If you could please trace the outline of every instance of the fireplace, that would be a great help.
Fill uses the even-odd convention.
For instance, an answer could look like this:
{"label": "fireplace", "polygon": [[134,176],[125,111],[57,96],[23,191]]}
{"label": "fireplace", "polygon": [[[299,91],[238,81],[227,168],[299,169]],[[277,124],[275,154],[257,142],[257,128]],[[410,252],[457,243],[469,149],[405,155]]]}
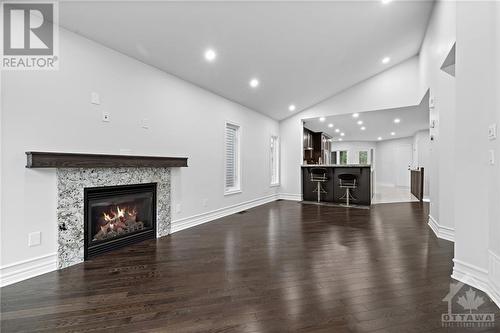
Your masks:
{"label": "fireplace", "polygon": [[98,187],[84,188],[84,259],[86,260],[96,255],[147,239],[156,238],[156,183]]}

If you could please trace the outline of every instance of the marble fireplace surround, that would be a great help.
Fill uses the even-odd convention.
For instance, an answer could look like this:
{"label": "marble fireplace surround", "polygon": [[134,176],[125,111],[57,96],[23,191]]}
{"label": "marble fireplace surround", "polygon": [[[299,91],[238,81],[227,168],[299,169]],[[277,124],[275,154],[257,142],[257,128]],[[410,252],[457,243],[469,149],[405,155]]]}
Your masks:
{"label": "marble fireplace surround", "polygon": [[27,168],[57,168],[57,217],[58,231],[57,264],[59,269],[83,262],[84,258],[84,188],[91,187],[111,186],[153,183],[157,183],[157,237],[161,237],[169,234],[171,229],[171,194],[170,167],[187,167],[187,158],[159,157],[112,155],[60,153],[27,152]]}

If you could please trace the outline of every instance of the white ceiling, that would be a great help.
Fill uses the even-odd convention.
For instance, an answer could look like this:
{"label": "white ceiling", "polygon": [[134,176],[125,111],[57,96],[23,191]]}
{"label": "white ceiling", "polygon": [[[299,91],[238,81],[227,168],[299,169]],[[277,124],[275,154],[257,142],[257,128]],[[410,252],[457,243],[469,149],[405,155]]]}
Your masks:
{"label": "white ceiling", "polygon": [[[429,129],[429,112],[428,105],[424,101],[418,106],[412,106],[393,109],[372,111],[359,113],[359,118],[354,118],[351,114],[347,114],[327,117],[323,123],[318,118],[306,119],[304,126],[309,129],[315,132],[323,132],[332,136],[334,141],[338,141],[341,132],[344,132],[343,141],[378,141],[378,137],[382,137],[382,140],[386,140],[405,137],[412,136],[418,131],[422,130]],[[400,118],[400,124],[393,123],[396,118]],[[359,120],[363,121],[362,125],[356,124]],[[328,127],[328,124],[334,124],[333,128]],[[361,126],[366,126],[365,130],[360,129]],[[340,134],[334,131],[339,128]],[[389,135],[391,132],[395,132],[394,136]]]}
{"label": "white ceiling", "polygon": [[[378,1],[315,1],[291,2],[274,1],[196,2],[134,1],[69,1],[60,3],[60,25],[121,52],[276,119],[290,117],[289,104],[295,104],[298,112],[342,90],[418,53],[432,8],[433,1],[395,1],[385,5]],[[203,54],[208,47],[217,51],[216,61],[210,64],[205,61]],[[253,77],[260,79],[260,87],[252,90],[247,83]],[[384,65],[380,62],[384,56],[391,56],[391,63]]]}

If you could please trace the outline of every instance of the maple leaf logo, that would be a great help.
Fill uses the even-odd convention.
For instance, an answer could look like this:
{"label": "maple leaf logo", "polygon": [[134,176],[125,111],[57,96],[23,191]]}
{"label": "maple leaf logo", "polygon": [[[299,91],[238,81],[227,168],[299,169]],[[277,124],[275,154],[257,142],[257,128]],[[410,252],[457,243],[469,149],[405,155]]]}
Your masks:
{"label": "maple leaf logo", "polygon": [[472,310],[478,310],[478,307],[482,305],[485,302],[483,297],[477,296],[476,297],[476,292],[471,289],[470,288],[467,292],[466,290],[465,296],[460,296],[457,302],[458,304],[462,306],[464,310],[469,310],[469,313],[472,313]]}

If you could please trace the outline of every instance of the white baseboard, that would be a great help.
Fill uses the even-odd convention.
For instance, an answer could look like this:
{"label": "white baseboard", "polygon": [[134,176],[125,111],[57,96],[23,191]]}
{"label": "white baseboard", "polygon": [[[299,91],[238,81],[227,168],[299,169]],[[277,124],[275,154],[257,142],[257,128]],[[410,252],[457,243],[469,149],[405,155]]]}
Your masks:
{"label": "white baseboard", "polygon": [[283,193],[279,193],[278,198],[279,196],[279,199],[283,200],[298,201],[302,201],[302,196],[301,194]]}
{"label": "white baseboard", "polygon": [[173,233],[189,228],[212,221],[238,212],[271,202],[275,201],[279,199],[279,195],[276,194],[271,195],[244,202],[234,205],[218,209],[208,212],[172,221],[171,233]]}
{"label": "white baseboard", "polygon": [[427,202],[430,203],[430,198],[428,196],[424,196],[422,200],[423,202]]}
{"label": "white baseboard", "polygon": [[429,215],[429,219],[428,224],[438,238],[444,239],[449,241],[454,242],[454,238],[455,232],[454,228],[443,226],[438,223],[436,219]]}
{"label": "white baseboard", "polygon": [[[500,307],[500,298],[498,294],[498,290],[496,290],[492,280],[490,279],[488,271],[484,269],[457,259],[453,259],[454,264],[453,271],[451,277],[459,281],[481,290],[486,293],[495,304]],[[500,259],[497,263],[500,269]],[[491,264],[491,251],[490,253],[490,266]]]}
{"label": "white baseboard", "polygon": [[489,280],[490,284],[491,294],[489,294],[490,298],[500,307],[500,255],[497,254],[490,250],[489,253]]}
{"label": "white baseboard", "polygon": [[0,286],[2,287],[43,274],[57,270],[57,253],[53,253],[35,258],[22,261],[4,266],[0,268]]}

